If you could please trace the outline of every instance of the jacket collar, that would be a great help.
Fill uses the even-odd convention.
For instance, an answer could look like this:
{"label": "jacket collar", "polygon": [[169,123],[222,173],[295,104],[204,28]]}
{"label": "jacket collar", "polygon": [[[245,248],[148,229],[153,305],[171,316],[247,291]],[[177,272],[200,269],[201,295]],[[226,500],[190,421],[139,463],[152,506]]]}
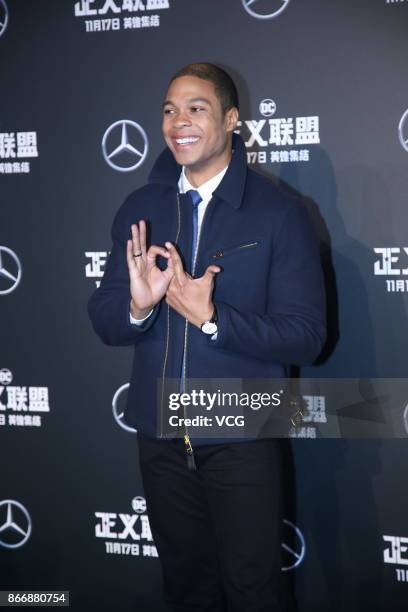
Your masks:
{"label": "jacket collar", "polygon": [[[227,171],[213,195],[229,203],[233,208],[237,209],[241,206],[244,194],[247,172],[246,150],[245,145],[241,137],[234,132],[232,143],[233,153]],[[170,185],[177,189],[179,179],[182,168],[176,161],[173,155],[167,146],[158,157],[148,177],[148,182]]]}

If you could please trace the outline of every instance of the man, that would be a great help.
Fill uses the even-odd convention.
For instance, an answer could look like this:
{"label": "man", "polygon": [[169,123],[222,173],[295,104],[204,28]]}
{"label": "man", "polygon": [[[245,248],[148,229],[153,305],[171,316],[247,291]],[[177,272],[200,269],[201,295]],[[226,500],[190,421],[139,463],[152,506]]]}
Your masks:
{"label": "man", "polygon": [[[167,378],[179,379],[183,391],[189,378],[284,378],[290,364],[311,364],[319,354],[325,338],[324,295],[318,245],[304,208],[295,200],[281,193],[273,184],[247,167],[245,145],[236,130],[239,106],[236,88],[228,74],[212,64],[198,63],[186,66],[171,78],[163,106],[162,130],[167,146],[154,165],[148,184],[132,193],[117,212],[112,227],[113,245],[102,282],[89,301],[89,313],[96,332],[107,345],[134,345],[134,358],[125,421],[138,429],[140,464],[152,531],[163,569],[165,599],[175,611],[250,612],[279,611],[281,495],[282,469],[278,440],[195,439],[185,427],[183,437],[161,438],[164,382]],[[151,234],[148,241],[146,220]]]}

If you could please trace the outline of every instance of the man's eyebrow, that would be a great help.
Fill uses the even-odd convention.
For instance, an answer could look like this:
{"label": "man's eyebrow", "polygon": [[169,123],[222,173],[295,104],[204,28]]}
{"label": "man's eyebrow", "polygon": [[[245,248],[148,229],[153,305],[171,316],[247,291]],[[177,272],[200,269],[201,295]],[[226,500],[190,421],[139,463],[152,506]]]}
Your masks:
{"label": "man's eyebrow", "polygon": [[[190,103],[197,102],[201,102],[211,106],[211,104],[210,100],[207,99],[202,97],[195,97],[197,98],[192,98],[188,99],[189,104]],[[165,100],[162,105],[162,109],[163,108],[167,105],[174,105],[174,103],[170,100]]]}
{"label": "man's eyebrow", "polygon": [[193,98],[189,99],[189,102],[202,102],[206,104],[211,105],[211,101],[203,97],[195,97],[197,98]]}

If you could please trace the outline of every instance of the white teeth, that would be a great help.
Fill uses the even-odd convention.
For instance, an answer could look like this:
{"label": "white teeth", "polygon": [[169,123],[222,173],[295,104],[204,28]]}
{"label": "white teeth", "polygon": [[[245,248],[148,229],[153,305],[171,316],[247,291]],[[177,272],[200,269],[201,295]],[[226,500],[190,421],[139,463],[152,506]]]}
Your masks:
{"label": "white teeth", "polygon": [[182,138],[176,139],[177,144],[182,144],[193,143],[198,141],[198,137],[186,137]]}

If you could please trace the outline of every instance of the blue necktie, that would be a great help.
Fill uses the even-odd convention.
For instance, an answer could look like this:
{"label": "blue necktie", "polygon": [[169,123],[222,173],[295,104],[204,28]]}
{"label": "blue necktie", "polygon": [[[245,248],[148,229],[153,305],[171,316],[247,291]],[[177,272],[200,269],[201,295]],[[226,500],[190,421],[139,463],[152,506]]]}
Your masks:
{"label": "blue necktie", "polygon": [[193,208],[193,237],[192,241],[191,264],[191,273],[192,269],[194,260],[194,256],[197,243],[198,229],[198,206],[202,199],[198,191],[192,189],[186,192],[189,196],[192,202]]}
{"label": "blue necktie", "polygon": [[[202,199],[198,191],[191,189],[186,192],[190,199],[192,203],[193,209],[193,237],[192,241],[191,262],[191,273],[192,269],[197,241],[198,231],[198,206]],[[182,375],[183,369],[183,365],[181,372],[180,391],[184,392],[183,376]],[[183,353],[183,357],[182,364],[184,360],[184,350]]]}

